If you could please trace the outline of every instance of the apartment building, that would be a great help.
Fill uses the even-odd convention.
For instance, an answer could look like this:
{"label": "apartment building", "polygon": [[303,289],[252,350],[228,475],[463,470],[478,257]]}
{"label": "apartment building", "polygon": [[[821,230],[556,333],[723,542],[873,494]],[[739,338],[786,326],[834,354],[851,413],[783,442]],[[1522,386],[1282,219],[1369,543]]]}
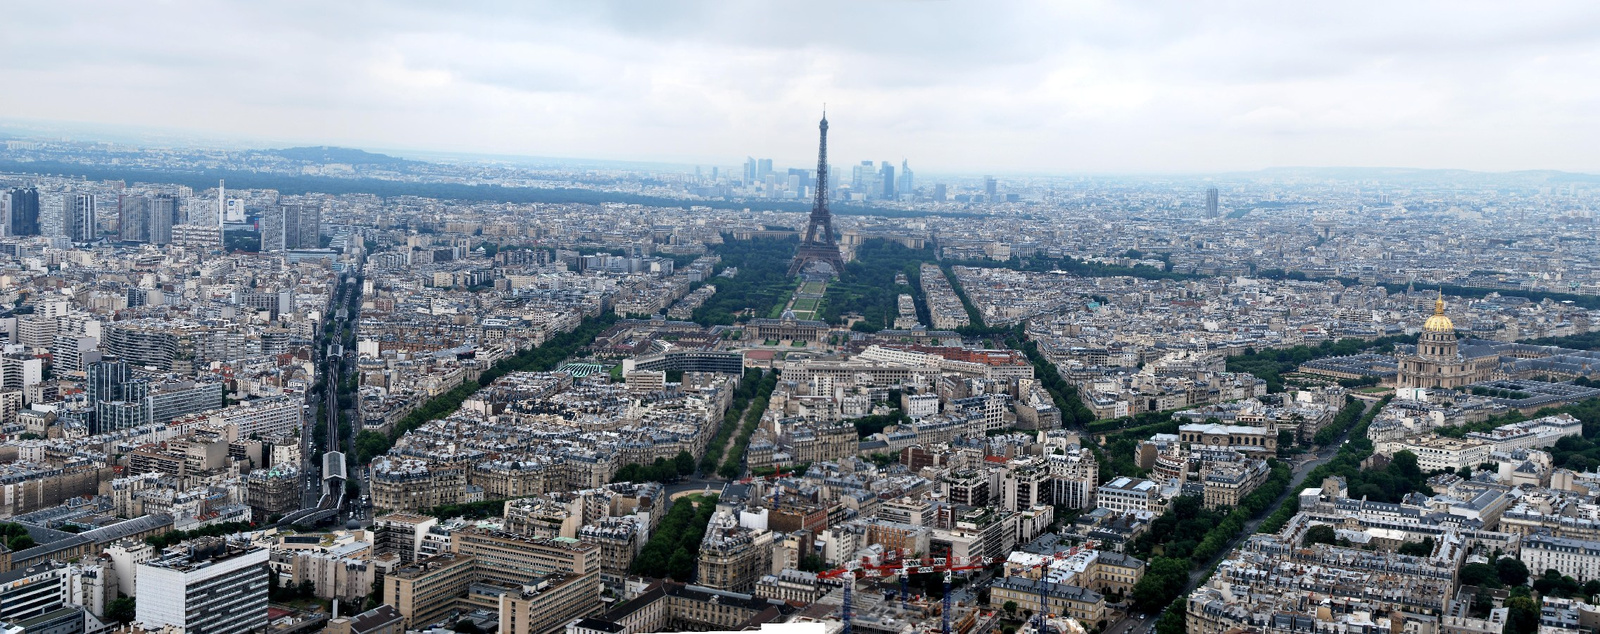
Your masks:
{"label": "apartment building", "polygon": [[1237,506],[1242,499],[1266,481],[1271,471],[1265,460],[1249,460],[1235,462],[1213,463],[1202,477],[1204,488],[1204,503],[1207,508],[1232,507]]}
{"label": "apartment building", "polygon": [[710,588],[735,592],[748,592],[754,589],[762,576],[771,572],[772,534],[768,531],[742,527],[731,512],[720,510],[710,520],[702,541],[698,561],[698,582]]}
{"label": "apartment building", "polygon": [[1096,507],[1107,509],[1117,513],[1140,513],[1147,512],[1159,514],[1164,509],[1164,504],[1160,496],[1161,488],[1157,483],[1149,480],[1121,476],[1099,487],[1096,491]]}
{"label": "apartment building", "polygon": [[458,598],[464,595],[468,587],[476,579],[475,558],[470,555],[455,553],[445,553],[420,559],[385,576],[383,600],[397,609],[404,618],[408,629],[420,629],[437,621],[455,609]]}
{"label": "apartment building", "polygon": [[1091,450],[1080,447],[1071,447],[1063,453],[1046,455],[1050,477],[1053,504],[1078,509],[1094,508],[1095,504],[1095,493],[1099,483],[1098,462]]}
{"label": "apartment building", "polygon": [[202,538],[168,549],[162,557],[138,565],[139,600],[136,607],[136,621],[147,629],[170,627],[187,632],[204,632],[208,634],[240,634],[265,630],[267,625],[268,574],[267,570],[268,548],[237,544],[218,538]]}

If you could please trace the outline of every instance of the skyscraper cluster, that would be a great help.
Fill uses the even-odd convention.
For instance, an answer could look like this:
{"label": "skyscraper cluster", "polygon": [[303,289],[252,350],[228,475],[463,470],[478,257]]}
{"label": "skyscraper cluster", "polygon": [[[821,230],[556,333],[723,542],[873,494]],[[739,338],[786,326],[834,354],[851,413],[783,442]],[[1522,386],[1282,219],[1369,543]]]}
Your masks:
{"label": "skyscraper cluster", "polygon": [[66,238],[73,242],[82,243],[93,242],[99,238],[100,213],[104,202],[100,196],[92,192],[72,191],[49,193],[42,195],[35,187],[19,188],[0,193],[0,212],[4,213],[4,226],[9,235],[19,236],[40,235]]}
{"label": "skyscraper cluster", "polygon": [[[809,183],[813,177],[811,171],[799,168],[789,168],[782,173],[775,170],[771,159],[763,159],[747,158],[744,168],[744,178],[742,182],[746,189],[757,196],[769,198],[802,198],[811,194]],[[714,168],[712,175],[714,181],[717,174]]]}
{"label": "skyscraper cluster", "polygon": [[42,194],[34,187],[18,188],[0,192],[0,223],[7,235],[63,237],[80,244],[99,240],[102,215],[108,214],[116,220],[115,240],[163,245],[173,243],[173,226],[183,223],[183,209],[176,195],[169,193],[145,193],[113,194],[71,191]]}
{"label": "skyscraper cluster", "polygon": [[851,179],[846,190],[840,192],[840,197],[855,200],[896,200],[912,194],[914,182],[912,172],[907,161],[903,160],[898,175],[894,166],[886,161],[881,161],[875,166],[872,161],[864,161],[852,167]]}
{"label": "skyscraper cluster", "polygon": [[[904,158],[898,169],[887,161],[864,161],[851,166],[849,180],[840,178],[834,191],[830,192],[831,199],[863,201],[890,201],[906,199],[914,194],[915,180],[908,162]],[[781,172],[774,169],[772,160],[747,157],[743,169],[743,185],[747,193],[766,198],[804,198],[814,195],[811,185],[815,178],[814,171],[791,167]]]}

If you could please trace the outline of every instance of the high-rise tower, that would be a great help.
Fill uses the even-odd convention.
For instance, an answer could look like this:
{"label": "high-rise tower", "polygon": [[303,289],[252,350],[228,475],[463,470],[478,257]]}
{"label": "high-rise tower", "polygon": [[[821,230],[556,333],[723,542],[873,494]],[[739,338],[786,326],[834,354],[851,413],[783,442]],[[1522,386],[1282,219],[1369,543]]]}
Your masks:
{"label": "high-rise tower", "polygon": [[[258,221],[260,236],[260,253],[281,252],[288,248],[294,248],[298,243],[292,243],[288,227],[295,226],[294,240],[298,235],[298,206],[275,204],[262,211]],[[291,214],[294,218],[290,219]]]}
{"label": "high-rise tower", "polygon": [[149,199],[141,195],[119,195],[118,216],[119,239],[126,242],[149,242],[149,224],[150,212]]}
{"label": "high-rise tower", "polygon": [[31,187],[14,189],[9,192],[10,204],[10,235],[17,236],[40,235],[40,199],[37,189]]}
{"label": "high-rise tower", "polygon": [[160,245],[170,244],[172,240],[172,228],[176,223],[178,208],[177,198],[171,194],[158,194],[150,202],[150,216],[148,232],[149,242]]}
{"label": "high-rise tower", "polygon": [[1206,209],[1208,218],[1216,218],[1219,214],[1219,190],[1214,187],[1206,189]]}
{"label": "high-rise tower", "polygon": [[97,200],[95,194],[83,193],[69,193],[64,196],[64,212],[63,219],[66,235],[74,242],[88,243],[94,241],[97,236]]}
{"label": "high-rise tower", "polygon": [[820,132],[819,153],[814,201],[804,239],[797,249],[789,271],[790,276],[798,274],[809,264],[814,262],[827,263],[836,274],[843,271],[843,260],[834,236],[827,196],[828,169],[826,147],[828,124],[824,113],[819,125]]}

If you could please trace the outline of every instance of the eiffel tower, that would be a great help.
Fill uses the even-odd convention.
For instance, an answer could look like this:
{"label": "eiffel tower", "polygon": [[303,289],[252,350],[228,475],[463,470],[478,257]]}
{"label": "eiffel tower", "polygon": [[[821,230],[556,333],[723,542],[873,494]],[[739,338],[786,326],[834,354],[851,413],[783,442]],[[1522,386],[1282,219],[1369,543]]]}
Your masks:
{"label": "eiffel tower", "polygon": [[841,273],[844,267],[839,248],[835,240],[827,199],[827,175],[826,140],[828,124],[824,113],[819,125],[820,139],[814,205],[810,215],[805,237],[797,249],[789,270],[790,277],[799,274],[809,263],[828,263],[835,274]]}

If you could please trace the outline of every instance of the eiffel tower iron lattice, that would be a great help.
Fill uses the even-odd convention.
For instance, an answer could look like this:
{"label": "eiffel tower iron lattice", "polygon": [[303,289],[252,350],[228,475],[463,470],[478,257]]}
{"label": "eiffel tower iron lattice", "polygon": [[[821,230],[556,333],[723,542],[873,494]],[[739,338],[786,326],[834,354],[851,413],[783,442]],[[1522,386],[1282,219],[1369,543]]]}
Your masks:
{"label": "eiffel tower iron lattice", "polygon": [[789,270],[790,277],[799,274],[809,264],[821,262],[831,266],[835,274],[843,272],[843,260],[835,239],[828,203],[827,181],[828,177],[827,150],[827,137],[828,123],[824,114],[819,125],[820,133],[819,154],[814,202],[805,235],[797,249]]}

